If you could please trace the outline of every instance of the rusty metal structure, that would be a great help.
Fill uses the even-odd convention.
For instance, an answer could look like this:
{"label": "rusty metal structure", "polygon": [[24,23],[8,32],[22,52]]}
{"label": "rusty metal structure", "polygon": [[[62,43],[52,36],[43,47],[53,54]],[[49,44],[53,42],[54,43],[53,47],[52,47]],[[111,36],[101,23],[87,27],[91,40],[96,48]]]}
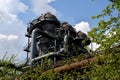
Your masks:
{"label": "rusty metal structure", "polygon": [[[46,57],[51,60],[55,63],[59,60],[66,56],[66,55],[71,56],[77,55],[76,53],[80,54],[81,53],[86,53],[87,51],[84,47],[81,42],[87,37],[82,37],[79,35],[77,33],[70,24],[66,22],[62,23],[58,20],[56,16],[48,12],[48,13],[43,14],[39,17],[35,19],[31,22],[29,23],[29,27],[27,28],[27,32],[25,36],[28,37],[28,43],[24,50],[25,51],[27,52],[27,57],[29,65],[33,65],[35,63],[33,62],[40,61],[38,62],[42,63],[42,60],[46,58]],[[90,40],[87,40],[86,45],[88,45],[90,44]],[[28,58],[28,54],[30,51],[30,55]]]}

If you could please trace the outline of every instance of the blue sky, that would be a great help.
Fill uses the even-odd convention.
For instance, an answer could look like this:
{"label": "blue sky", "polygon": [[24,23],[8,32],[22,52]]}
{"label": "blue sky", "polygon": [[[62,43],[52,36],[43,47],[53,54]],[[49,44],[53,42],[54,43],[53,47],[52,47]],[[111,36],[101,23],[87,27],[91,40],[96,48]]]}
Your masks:
{"label": "blue sky", "polygon": [[[89,27],[94,27],[92,26],[96,25],[97,21],[95,20],[91,20],[91,16],[93,16],[99,13],[100,13],[100,12],[105,6],[109,4],[108,0],[75,0],[77,1],[73,0],[54,0],[54,1],[47,4],[54,8],[57,12],[56,16],[62,21],[67,21],[71,23],[73,25],[74,25],[79,22],[82,21],[86,21],[90,23],[92,25]],[[29,9],[26,14],[21,15],[20,13],[19,17],[20,15],[20,19],[25,20],[26,23],[35,18],[36,18],[36,15]],[[32,9],[30,1],[26,0],[20,0],[22,1]],[[24,19],[24,17],[28,16],[26,15],[30,16],[28,18]]]}
{"label": "blue sky", "polygon": [[93,27],[96,26],[99,19],[92,20],[91,17],[92,16],[100,13],[100,12],[105,6],[109,4],[108,0],[0,0],[0,29],[0,59],[7,51],[7,55],[10,56],[14,54],[18,55],[17,58],[20,59],[25,59],[26,55],[24,51],[23,53],[23,48],[25,45],[27,41],[27,40],[24,36],[27,27],[27,23],[32,20],[39,16],[40,16],[41,13],[50,12],[51,12],[56,15],[59,20],[62,21],[66,21],[68,22],[78,30],[81,30],[86,33]]}

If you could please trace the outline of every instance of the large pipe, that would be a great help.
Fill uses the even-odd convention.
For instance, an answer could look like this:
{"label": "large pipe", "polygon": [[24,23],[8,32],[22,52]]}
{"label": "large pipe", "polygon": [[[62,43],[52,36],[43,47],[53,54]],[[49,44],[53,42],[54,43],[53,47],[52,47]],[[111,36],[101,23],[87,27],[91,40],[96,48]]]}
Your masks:
{"label": "large pipe", "polygon": [[[44,36],[50,39],[55,39],[53,40],[57,39],[57,37],[53,35],[47,33],[37,28],[33,30],[32,33],[31,47],[30,61],[32,61],[32,59],[36,57],[35,55],[38,55],[39,53],[37,49],[37,37],[40,35]],[[31,62],[31,63],[32,63],[33,62]]]}
{"label": "large pipe", "polygon": [[31,46],[31,50],[30,61],[34,58],[36,57],[34,56],[38,54],[37,45],[36,46],[37,42],[37,37],[39,36],[38,32],[39,34],[39,28],[38,30],[37,28],[32,31]]}

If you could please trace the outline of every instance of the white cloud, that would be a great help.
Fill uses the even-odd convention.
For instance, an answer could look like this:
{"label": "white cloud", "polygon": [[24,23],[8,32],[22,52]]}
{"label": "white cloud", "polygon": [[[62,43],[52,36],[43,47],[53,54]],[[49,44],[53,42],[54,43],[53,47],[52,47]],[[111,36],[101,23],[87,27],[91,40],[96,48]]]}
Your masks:
{"label": "white cloud", "polygon": [[92,42],[88,47],[92,50],[95,51],[98,47],[99,49],[100,45],[96,43]]}
{"label": "white cloud", "polygon": [[19,0],[0,0],[0,60],[4,54],[5,53],[7,52],[7,56],[9,56],[9,57],[13,55],[14,54],[18,54],[17,58],[20,59],[26,58],[25,57],[25,55],[23,51],[23,48],[26,42],[26,40],[24,36],[25,30],[26,30],[26,26],[24,25],[23,21],[22,21],[18,18],[18,14],[21,13],[25,13],[28,8],[28,6],[27,6]]}
{"label": "white cloud", "polygon": [[8,35],[7,38],[9,40],[13,40],[18,39],[18,36],[16,35]]}
{"label": "white cloud", "polygon": [[74,28],[75,28],[77,32],[80,31],[81,31],[87,34],[88,31],[90,31],[90,27],[88,22],[83,21],[81,22],[77,24],[76,24]]}
{"label": "white cloud", "polygon": [[56,14],[57,13],[56,9],[49,5],[49,3],[53,2],[54,1],[56,0],[31,0],[32,2],[32,7],[33,5],[32,11],[33,11],[35,15],[40,16],[38,15],[48,12],[52,12],[50,13]]}
{"label": "white cloud", "polygon": [[0,40],[3,39],[7,38],[6,37],[6,35],[0,34]]}
{"label": "white cloud", "polygon": [[10,13],[15,14],[13,13],[25,12],[28,8],[28,6],[27,6],[18,0],[0,0],[0,12]]}
{"label": "white cloud", "polygon": [[13,40],[18,39],[18,36],[16,35],[8,35],[0,34],[0,40],[5,40],[3,39],[9,40]]}

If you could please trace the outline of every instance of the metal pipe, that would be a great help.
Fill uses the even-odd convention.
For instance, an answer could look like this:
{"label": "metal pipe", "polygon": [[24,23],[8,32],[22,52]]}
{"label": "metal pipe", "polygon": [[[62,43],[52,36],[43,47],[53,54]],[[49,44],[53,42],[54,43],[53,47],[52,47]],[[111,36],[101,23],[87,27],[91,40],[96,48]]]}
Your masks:
{"label": "metal pipe", "polygon": [[31,47],[30,62],[31,60],[30,64],[32,64],[32,59],[36,57],[35,55],[39,55],[39,53],[37,47],[37,38],[40,34],[41,35],[45,36],[51,39],[56,39],[56,36],[54,36],[43,31],[37,28],[33,30],[32,33]]}
{"label": "metal pipe", "polygon": [[60,53],[64,51],[63,47],[60,51],[56,52],[52,52],[38,57],[32,59],[31,62],[32,62],[36,61],[41,60],[47,57],[47,58],[50,57],[57,57],[55,56],[59,55],[63,53]]}
{"label": "metal pipe", "polygon": [[53,56],[59,54],[57,53],[52,52],[47,54],[46,54],[35,58],[31,60],[32,62],[37,61],[43,59],[47,57]]}
{"label": "metal pipe", "polygon": [[39,28],[38,30],[37,28],[32,31],[31,46],[31,50],[30,61],[34,58],[36,57],[34,56],[38,54],[37,45],[37,37],[39,36],[38,31],[39,33]]}

